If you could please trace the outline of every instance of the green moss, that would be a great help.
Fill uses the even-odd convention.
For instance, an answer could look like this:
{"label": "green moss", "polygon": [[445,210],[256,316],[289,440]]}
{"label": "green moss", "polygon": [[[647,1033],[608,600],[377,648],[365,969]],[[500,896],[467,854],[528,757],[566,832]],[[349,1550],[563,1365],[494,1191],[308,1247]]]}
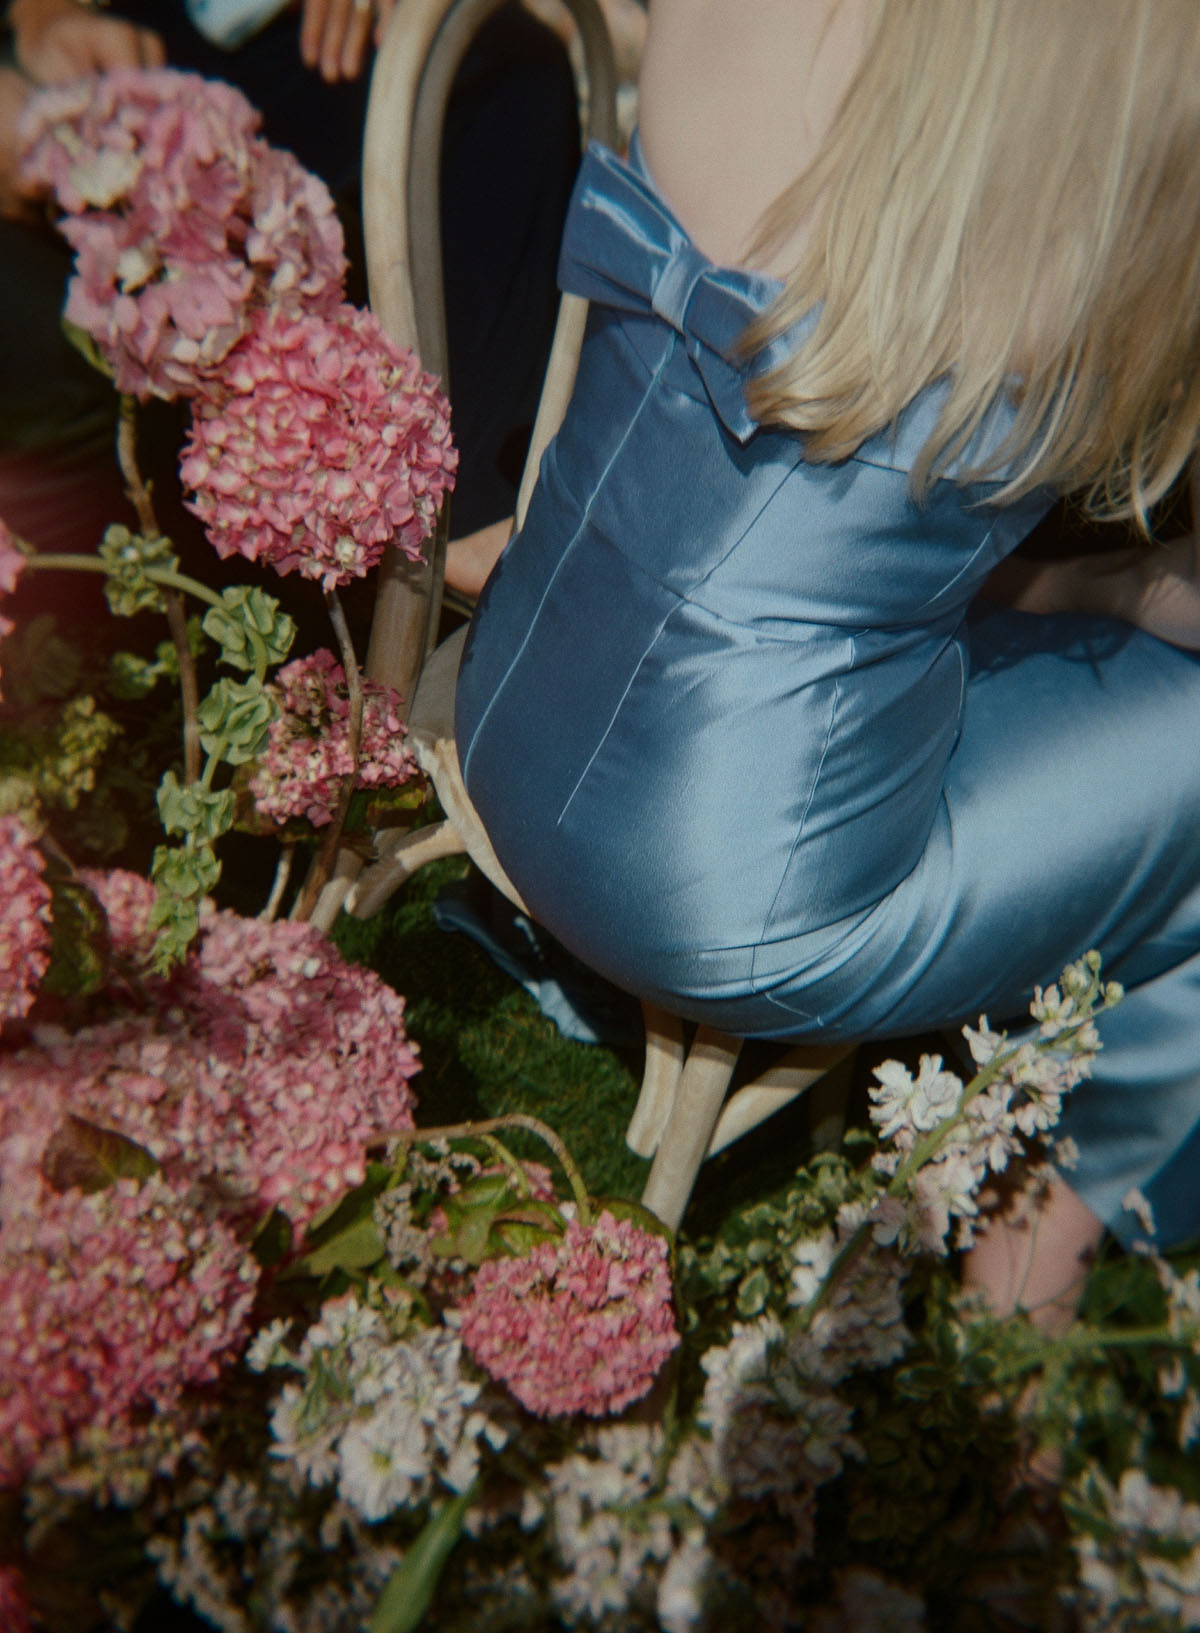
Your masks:
{"label": "green moss", "polygon": [[[629,1151],[622,1138],[636,1099],[640,1061],[620,1058],[610,1050],[565,1039],[532,1001],[468,937],[439,930],[431,908],[439,886],[463,874],[463,863],[452,861],[426,868],[373,919],[365,922],[342,916],[334,936],[345,957],[368,964],[407,998],[407,1029],[420,1046],[423,1070],[417,1082],[419,1123],[430,1125],[521,1111],[541,1117],[563,1136],[593,1194],[639,1195],[649,1165]],[[545,1160],[546,1153],[531,1136],[524,1153]]]}

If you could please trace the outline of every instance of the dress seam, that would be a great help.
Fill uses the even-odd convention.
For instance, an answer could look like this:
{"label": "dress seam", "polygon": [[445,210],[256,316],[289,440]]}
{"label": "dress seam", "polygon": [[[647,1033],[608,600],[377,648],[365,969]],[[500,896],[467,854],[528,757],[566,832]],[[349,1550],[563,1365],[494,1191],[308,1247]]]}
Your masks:
{"label": "dress seam", "polygon": [[[807,821],[819,786],[824,764],[830,748],[841,697],[841,682],[843,677],[840,673],[834,680],[826,733],[803,813],[797,826],[796,833],[781,871],[777,887],[763,920],[762,930],[751,954],[749,977],[752,992],[757,995],[760,990],[756,984],[756,967],[758,954],[763,946],[793,860],[804,836]],[[849,649],[842,674],[853,669],[854,642],[852,636],[848,641]]]}
{"label": "dress seam", "polygon": [[466,785],[475,746],[484,730],[490,715],[527,648],[546,602],[560,573],[587,526],[598,498],[614,465],[623,452],[672,355],[672,348],[668,348],[659,366],[647,380],[642,397],[624,432],[605,465],[580,516],[578,525],[565,546],[529,620],[524,634],[475,725],[465,758],[461,762],[461,775]]}

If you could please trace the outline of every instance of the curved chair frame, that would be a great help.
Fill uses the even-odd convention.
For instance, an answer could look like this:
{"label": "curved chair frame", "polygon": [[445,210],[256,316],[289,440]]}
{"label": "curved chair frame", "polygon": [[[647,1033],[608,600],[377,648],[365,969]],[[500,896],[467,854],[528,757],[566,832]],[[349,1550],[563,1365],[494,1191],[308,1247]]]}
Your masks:
{"label": "curved chair frame", "polygon": [[[451,81],[475,31],[504,0],[407,0],[396,11],[375,67],[368,115],[364,164],[364,219],[372,306],[393,338],[417,348],[426,367],[445,375],[446,353],[438,194],[442,119]],[[386,854],[359,875],[359,862],[346,854],[322,896],[314,921],[329,924],[341,906],[361,917],[371,916],[415,869],[439,856],[466,852],[510,901],[524,906],[497,859],[462,782],[453,731],[454,693],[465,628],[433,650],[440,604],[445,521],[428,564],[417,567],[390,551],[382,569],[367,664],[368,673],[412,697],[408,741],[435,787],[447,821],[380,844]],[[667,1010],[645,1004],[646,1062],[639,1099],[626,1138],[633,1150],[654,1159],[642,1201],[672,1229],[677,1229],[701,1163],[816,1083],[850,1051],[845,1048],[791,1050],[777,1065],[727,1099],[742,1040],[701,1025],[687,1048],[683,1020]],[[517,526],[523,520],[542,454],[559,426],[572,390],[587,312],[586,301],[564,295],[517,505]],[[590,136],[614,141],[616,74],[607,28],[596,0],[564,0],[581,32],[589,94]]]}

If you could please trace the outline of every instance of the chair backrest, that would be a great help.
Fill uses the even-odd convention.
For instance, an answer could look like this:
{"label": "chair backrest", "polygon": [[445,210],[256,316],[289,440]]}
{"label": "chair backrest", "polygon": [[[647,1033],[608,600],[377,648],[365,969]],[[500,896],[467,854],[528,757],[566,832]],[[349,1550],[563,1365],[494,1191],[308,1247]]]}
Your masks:
{"label": "chair backrest", "polygon": [[[371,307],[394,339],[417,350],[424,367],[444,378],[448,370],[440,220],[440,170],[443,121],[453,79],[475,33],[506,0],[405,0],[396,9],[375,63],[368,107],[363,166],[363,212]],[[367,666],[368,674],[395,687],[407,701],[412,699],[423,661],[435,642],[439,618],[447,525],[445,510],[426,563],[414,564],[390,549],[380,570]],[[560,421],[573,382],[585,312],[582,302],[567,296],[562,305],[518,504],[520,518],[543,450]],[[615,141],[617,73],[607,25],[597,0],[562,0],[579,29],[587,84],[588,136],[611,143]]]}

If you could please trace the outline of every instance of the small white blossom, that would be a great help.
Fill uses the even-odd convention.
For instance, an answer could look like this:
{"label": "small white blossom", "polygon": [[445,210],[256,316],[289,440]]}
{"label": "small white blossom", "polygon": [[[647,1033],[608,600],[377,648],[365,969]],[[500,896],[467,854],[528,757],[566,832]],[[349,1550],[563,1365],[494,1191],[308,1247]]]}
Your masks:
{"label": "small white blossom", "polygon": [[291,1325],[286,1319],[275,1319],[257,1333],[247,1349],[245,1358],[248,1366],[254,1371],[263,1372],[274,1366],[285,1364],[291,1357],[286,1348],[286,1339]]}
{"label": "small white blossom", "polygon": [[338,1488],[343,1500],[367,1521],[377,1521],[425,1493],[429,1471],[427,1438],[423,1424],[401,1401],[385,1400],[369,1416],[353,1421],[342,1434],[338,1445]]}
{"label": "small white blossom", "polygon": [[600,1621],[605,1615],[625,1615],[638,1596],[648,1593],[654,1567],[669,1557],[672,1549],[671,1524],[663,1512],[638,1508],[653,1493],[663,1434],[658,1426],[616,1423],[599,1429],[588,1439],[592,1456],[586,1449],[546,1469],[546,1490],[541,1500],[550,1524],[556,1556],[564,1570],[551,1587],[555,1604],[566,1625]]}
{"label": "small white blossom", "polygon": [[830,1229],[818,1237],[803,1239],[793,1244],[791,1251],[795,1262],[790,1274],[788,1304],[794,1307],[804,1307],[815,1297],[832,1264],[836,1251],[835,1235]]}
{"label": "small white blossom", "polygon": [[1157,1229],[1152,1206],[1141,1190],[1135,1187],[1129,1190],[1122,1199],[1121,1205],[1123,1209],[1134,1214],[1142,1228],[1148,1237],[1154,1237]]}
{"label": "small white blossom", "polygon": [[705,1542],[703,1532],[689,1534],[673,1553],[660,1579],[656,1607],[657,1620],[662,1633],[692,1633],[701,1626],[705,1588],[712,1564],[712,1556]]}

